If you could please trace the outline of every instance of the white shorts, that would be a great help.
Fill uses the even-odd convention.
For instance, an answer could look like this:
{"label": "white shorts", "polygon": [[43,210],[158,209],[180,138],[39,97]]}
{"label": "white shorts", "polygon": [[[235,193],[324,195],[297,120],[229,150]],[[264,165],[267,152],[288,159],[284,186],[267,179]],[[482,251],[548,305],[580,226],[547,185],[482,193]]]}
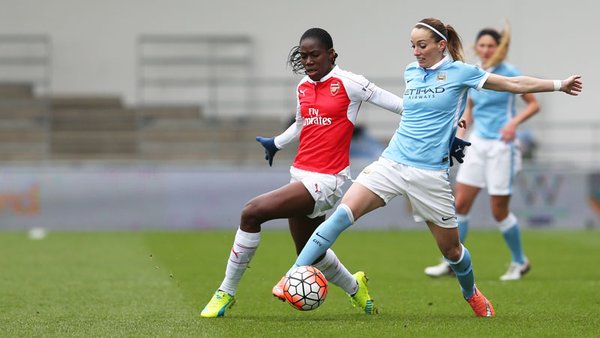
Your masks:
{"label": "white shorts", "polygon": [[355,182],[364,186],[382,198],[386,204],[395,197],[401,195],[407,197],[412,207],[414,221],[419,222],[428,221],[445,228],[453,228],[457,227],[455,212],[454,200],[447,170],[425,170],[401,164],[386,158],[381,157],[368,166],[360,173]]}
{"label": "white shorts", "polygon": [[315,201],[315,206],[313,212],[307,216],[310,218],[315,218],[326,214],[327,211],[334,207],[337,202],[343,195],[342,187],[345,182],[350,179],[350,169],[346,168],[337,174],[325,174],[308,171],[296,168],[292,166],[290,169],[291,178],[290,183],[298,182],[302,182]]}
{"label": "white shorts", "polygon": [[483,188],[487,187],[488,194],[493,195],[504,196],[512,194],[512,186],[516,175],[521,169],[521,155],[518,143],[515,142],[507,143],[501,140],[484,139],[476,135],[472,134],[470,138],[471,146],[466,148],[466,154],[463,162],[460,166],[457,173],[456,181],[460,183],[476,187]]}

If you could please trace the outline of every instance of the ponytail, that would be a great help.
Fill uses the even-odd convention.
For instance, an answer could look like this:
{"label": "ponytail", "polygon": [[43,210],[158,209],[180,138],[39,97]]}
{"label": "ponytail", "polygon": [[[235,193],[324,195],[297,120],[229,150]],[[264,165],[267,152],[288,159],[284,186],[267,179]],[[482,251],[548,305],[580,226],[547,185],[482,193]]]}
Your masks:
{"label": "ponytail", "polygon": [[456,30],[450,25],[445,25],[448,34],[447,47],[448,51],[454,60],[460,61],[464,61],[464,57],[462,41]]}
{"label": "ponytail", "polygon": [[432,33],[433,38],[437,43],[444,39],[447,43],[447,50],[450,54],[453,60],[464,61],[463,48],[461,38],[452,26],[443,24],[439,19],[431,18],[425,18],[415,25],[415,27],[429,29]]}
{"label": "ponytail", "polygon": [[[511,35],[510,27],[507,21],[504,29],[501,34],[500,34],[495,31],[500,37],[499,42],[497,38],[496,41],[498,44],[497,49],[487,62],[483,65],[484,69],[488,69],[501,63],[506,59],[508,52],[510,43]],[[482,35],[486,35],[480,33],[478,36],[478,40]]]}
{"label": "ponytail", "polygon": [[288,55],[288,59],[287,61],[288,65],[292,68],[293,73],[298,74],[303,73],[304,71],[304,67],[301,62],[300,52],[299,51],[300,46],[294,46],[290,51]]}

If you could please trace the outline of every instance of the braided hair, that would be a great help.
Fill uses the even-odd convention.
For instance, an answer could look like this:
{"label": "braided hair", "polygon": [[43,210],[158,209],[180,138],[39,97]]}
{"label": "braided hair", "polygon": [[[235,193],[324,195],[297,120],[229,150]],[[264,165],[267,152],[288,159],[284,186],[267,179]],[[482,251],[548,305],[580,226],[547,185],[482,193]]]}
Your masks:
{"label": "braided hair", "polygon": [[[326,30],[319,28],[310,28],[301,36],[299,45],[295,46],[291,49],[289,53],[287,62],[292,69],[295,74],[304,74],[304,67],[301,61],[300,49],[300,45],[304,39],[310,38],[315,39],[322,43],[328,51],[333,47],[333,41],[331,36]],[[335,53],[332,61],[331,61],[333,65],[339,54]]]}

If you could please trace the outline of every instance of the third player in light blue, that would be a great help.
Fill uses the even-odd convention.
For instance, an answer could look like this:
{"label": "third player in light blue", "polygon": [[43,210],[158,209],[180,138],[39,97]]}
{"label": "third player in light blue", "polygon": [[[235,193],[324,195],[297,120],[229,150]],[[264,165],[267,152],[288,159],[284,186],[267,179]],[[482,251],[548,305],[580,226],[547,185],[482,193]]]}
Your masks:
{"label": "third player in light blue", "polygon": [[[516,136],[517,127],[539,111],[539,105],[534,95],[529,93],[521,95],[526,104],[523,110],[517,114],[515,107],[516,95],[509,92],[501,92],[484,89],[480,91],[470,90],[464,117],[468,125],[473,125],[469,140],[472,144],[465,157],[465,161],[458,170],[455,189],[457,217],[460,241],[464,244],[469,228],[469,213],[474,201],[481,189],[486,188],[490,198],[491,212],[511,253],[512,258],[508,270],[499,278],[503,281],[518,280],[530,270],[530,263],[524,253],[518,221],[515,215],[510,211],[509,206],[515,175],[521,170],[521,154]],[[520,72],[513,66],[504,61],[507,54],[510,38],[509,30],[507,26],[502,34],[494,29],[488,28],[481,30],[476,37],[475,50],[484,69],[491,73],[508,77],[521,76]],[[425,274],[434,277],[452,274],[452,270],[446,261],[442,260],[441,264],[425,268]],[[464,130],[460,129],[456,135],[463,138]]]}

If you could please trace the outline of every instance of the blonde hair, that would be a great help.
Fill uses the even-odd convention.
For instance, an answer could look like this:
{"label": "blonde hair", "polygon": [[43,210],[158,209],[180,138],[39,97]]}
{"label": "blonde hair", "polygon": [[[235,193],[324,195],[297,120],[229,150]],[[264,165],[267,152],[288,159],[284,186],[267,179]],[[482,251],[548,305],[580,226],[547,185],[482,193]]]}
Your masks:
{"label": "blonde hair", "polygon": [[[428,25],[432,27],[444,36],[447,43],[447,49],[453,59],[460,61],[464,61],[464,58],[462,42],[460,37],[454,28],[450,25],[446,25],[438,19],[434,18],[426,18],[419,21],[421,23]],[[430,31],[433,38],[436,42],[438,42],[444,39],[435,32],[426,26],[417,24],[414,28],[421,28],[426,29]]]}
{"label": "blonde hair", "polygon": [[[503,62],[506,58],[508,54],[510,42],[511,34],[510,26],[507,21],[505,24],[504,30],[500,33],[493,29],[489,28],[483,30],[479,33],[477,37],[477,41],[483,36],[488,35],[492,36],[496,41],[498,45],[494,53],[486,63],[482,65],[485,69],[493,67]],[[496,32],[494,34],[490,32]],[[498,39],[497,37],[501,37]]]}

